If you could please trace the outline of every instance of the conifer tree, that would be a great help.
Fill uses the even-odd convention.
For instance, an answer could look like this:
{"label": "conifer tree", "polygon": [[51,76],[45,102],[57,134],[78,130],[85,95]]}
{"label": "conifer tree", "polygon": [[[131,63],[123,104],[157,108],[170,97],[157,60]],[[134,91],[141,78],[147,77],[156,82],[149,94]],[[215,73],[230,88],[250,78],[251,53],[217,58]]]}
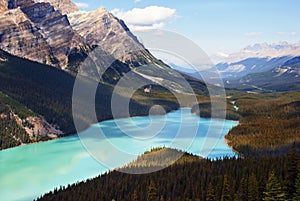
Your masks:
{"label": "conifer tree", "polygon": [[213,201],[217,200],[217,197],[215,189],[212,184],[213,183],[209,183],[206,195],[206,201]]}
{"label": "conifer tree", "polygon": [[229,188],[228,178],[227,175],[224,175],[223,184],[221,199],[221,201],[231,201],[231,198]]}
{"label": "conifer tree", "polygon": [[255,201],[259,200],[259,196],[258,198],[259,193],[259,189],[257,180],[255,175],[252,173],[249,178],[248,183],[248,201]]}
{"label": "conifer tree", "polygon": [[295,201],[299,201],[300,199],[300,168],[298,168],[297,179],[296,177],[295,188],[295,193],[293,195],[293,199],[291,200]]}
{"label": "conifer tree", "polygon": [[292,200],[292,198],[296,190],[295,188],[295,184],[297,176],[297,172],[298,158],[297,149],[295,143],[294,143],[291,151],[288,155],[287,173],[285,185],[285,189],[287,200]]}
{"label": "conifer tree", "polygon": [[265,201],[285,201],[285,193],[284,193],[280,184],[273,170],[269,175],[269,177],[268,181],[266,185],[266,192],[265,190],[264,194],[265,195],[263,199]]}
{"label": "conifer tree", "polygon": [[133,197],[133,201],[138,201],[138,198],[136,190],[134,190]]}
{"label": "conifer tree", "polygon": [[152,179],[150,182],[149,188],[148,186],[147,201],[156,201],[157,199],[157,188],[156,188],[154,183]]}

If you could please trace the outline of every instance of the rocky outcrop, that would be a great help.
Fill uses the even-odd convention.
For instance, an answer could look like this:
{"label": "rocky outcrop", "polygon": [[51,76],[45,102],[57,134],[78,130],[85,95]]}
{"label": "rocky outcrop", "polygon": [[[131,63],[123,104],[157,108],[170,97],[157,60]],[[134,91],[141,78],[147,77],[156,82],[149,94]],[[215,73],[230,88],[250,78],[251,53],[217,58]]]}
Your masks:
{"label": "rocky outcrop", "polygon": [[112,55],[117,59],[134,67],[140,66],[149,63],[153,63],[154,57],[150,54],[130,31],[123,21],[116,18],[104,8],[100,8],[94,11],[88,12],[79,12],[68,14],[68,17],[73,28],[75,30],[91,45],[96,45],[100,47],[106,52]]}
{"label": "rocky outcrop", "polygon": [[38,29],[28,18],[22,11],[19,7],[16,9],[10,10],[0,14],[0,48],[14,55],[25,58],[42,63],[46,63],[51,64],[50,61],[53,55],[51,51],[51,47],[47,43],[45,39],[42,35]]}
{"label": "rocky outcrop", "polygon": [[59,136],[63,135],[63,132],[58,129],[54,126],[48,123],[44,118],[40,117],[27,117],[26,120],[31,127],[32,128],[26,127],[25,128],[26,132],[28,133],[30,137],[46,136],[50,138],[56,138]]}
{"label": "rocky outcrop", "polygon": [[35,4],[22,8],[22,10],[39,29],[41,33],[47,42],[50,46],[54,57],[57,60],[52,62],[63,68],[67,66],[68,62],[68,56],[74,48],[80,49],[81,47],[88,48],[84,41],[72,28],[66,15],[63,15],[52,6],[48,3],[35,3]]}
{"label": "rocky outcrop", "polygon": [[[25,58],[42,63],[44,63],[64,69],[68,66],[70,54],[76,52],[80,53],[80,51],[89,51],[89,47],[83,38],[73,30],[66,15],[64,15],[49,3],[36,3],[30,0],[9,0],[9,10],[0,15],[0,48],[14,55]],[[69,9],[73,11],[75,9]]]}
{"label": "rocky outcrop", "polygon": [[8,10],[8,1],[6,0],[0,0],[0,12],[4,12]]}
{"label": "rocky outcrop", "polygon": [[[53,6],[55,10],[59,11],[63,15],[74,12],[79,11],[78,7],[70,0],[0,0],[5,2],[7,8],[7,2],[8,4],[9,9],[13,9],[18,7],[22,7],[29,6],[36,3],[48,3],[52,6]],[[0,4],[1,6],[1,2]]]}
{"label": "rocky outcrop", "polygon": [[43,2],[46,3],[50,3],[53,7],[64,15],[67,14],[72,13],[80,10],[78,8],[71,0],[34,0],[35,3]]}

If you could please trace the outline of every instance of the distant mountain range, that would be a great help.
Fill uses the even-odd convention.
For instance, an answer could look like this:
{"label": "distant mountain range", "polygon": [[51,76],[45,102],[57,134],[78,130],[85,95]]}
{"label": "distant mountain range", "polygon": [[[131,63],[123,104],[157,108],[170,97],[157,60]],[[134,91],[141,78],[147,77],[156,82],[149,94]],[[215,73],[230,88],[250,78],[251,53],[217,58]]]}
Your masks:
{"label": "distant mountain range", "polygon": [[212,55],[211,58],[215,63],[235,63],[244,60],[248,58],[276,58],[286,56],[288,55],[293,57],[294,56],[299,56],[300,48],[300,41],[297,43],[290,43],[283,41],[285,42],[280,42],[271,44],[265,43],[260,43],[252,45],[250,45],[237,52],[229,54],[221,53],[217,53]]}
{"label": "distant mountain range", "polygon": [[[265,43],[252,45],[245,48],[238,52],[227,55],[225,54],[219,54],[216,58],[216,55],[211,58],[218,61],[223,61],[215,65],[220,75],[223,78],[225,87],[245,90],[255,92],[293,91],[299,91],[300,89],[299,79],[300,73],[299,69],[300,63],[300,43],[290,44],[286,42],[282,42],[275,44],[269,44]],[[186,74],[196,78],[201,79],[201,75],[199,73],[189,69],[183,68],[174,64],[169,64],[173,68]]]}
{"label": "distant mountain range", "polygon": [[214,59],[220,62],[216,66],[224,79],[237,79],[251,73],[256,73],[265,72],[281,66],[286,62],[296,56],[300,56],[300,43],[290,44],[286,42],[282,42],[275,44],[270,44],[264,43],[246,47],[239,52],[234,53],[227,55],[223,55],[217,59]]}
{"label": "distant mountain range", "polygon": [[227,80],[224,85],[229,88],[233,88],[240,89],[253,92],[273,92],[296,91],[300,91],[300,57],[294,57],[283,64],[264,72],[256,73],[249,74],[238,79],[234,80]]}

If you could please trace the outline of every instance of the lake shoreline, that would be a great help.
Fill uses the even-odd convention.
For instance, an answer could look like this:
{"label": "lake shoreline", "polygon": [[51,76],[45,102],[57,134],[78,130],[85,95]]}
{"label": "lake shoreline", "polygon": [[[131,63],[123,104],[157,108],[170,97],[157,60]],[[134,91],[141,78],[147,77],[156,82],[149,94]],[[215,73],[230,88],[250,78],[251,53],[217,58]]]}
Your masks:
{"label": "lake shoreline", "polygon": [[[75,134],[67,134],[59,136],[58,136],[55,138],[50,139],[42,141],[27,143],[23,143],[18,146],[12,147],[6,149],[0,150],[0,152],[4,151],[21,147],[24,147],[28,145],[37,144],[50,141],[53,141],[64,138],[78,135],[78,133],[73,133]],[[128,117],[124,117],[113,119],[115,118],[110,118],[97,122],[96,124],[106,121],[119,120],[131,118],[136,118],[148,116],[150,115],[138,115],[136,116]],[[200,118],[207,119],[212,119],[209,117],[202,117],[192,112],[192,108],[188,107],[182,107],[184,108],[179,108],[175,110],[172,110],[168,112],[166,112],[166,114],[174,112],[185,109],[190,109],[190,113]],[[240,155],[240,153],[231,146],[230,147],[229,142],[226,138],[229,132],[224,136],[224,141],[231,150],[238,155]],[[93,126],[94,125],[91,125],[81,132],[83,132],[87,130]],[[229,119],[222,119],[236,122],[240,122],[238,121],[237,121]],[[153,115],[156,116],[163,116],[161,115]],[[215,118],[213,119],[217,119],[219,118]],[[221,118],[220,120],[222,120]],[[236,126],[238,126],[237,124]]]}
{"label": "lake shoreline", "polygon": [[230,140],[226,139],[226,136],[229,134],[227,133],[224,137],[224,141],[230,149],[240,157],[243,157],[243,155],[235,149],[234,150],[233,146],[230,145]]}
{"label": "lake shoreline", "polygon": [[[0,173],[2,180],[0,180],[0,193],[4,200],[11,201],[27,198],[34,199],[42,194],[50,191],[59,186],[64,186],[96,177],[103,174],[108,171],[125,165],[136,159],[139,155],[154,147],[170,147],[176,149],[183,150],[194,155],[201,156],[202,149],[205,142],[207,133],[211,126],[215,125],[220,128],[215,132],[222,132],[217,140],[215,146],[211,147],[211,153],[206,157],[212,160],[226,156],[233,157],[237,155],[221,139],[225,136],[231,128],[237,125],[237,122],[231,121],[222,121],[214,119],[210,119],[200,118],[196,115],[191,113],[189,108],[179,110],[166,114],[166,117],[157,117],[153,118],[143,117],[138,117],[130,119],[126,118],[122,119],[120,123],[127,126],[125,131],[119,128],[116,122],[110,121],[105,121],[90,127],[90,130],[85,131],[82,135],[89,134],[85,140],[89,142],[96,142],[96,146],[101,147],[98,161],[88,150],[94,150],[87,148],[79,135],[72,135],[54,140],[50,140],[43,143],[37,143],[27,146],[18,147],[0,152]],[[155,139],[150,136],[149,140],[135,139],[126,134],[126,130],[136,132],[137,136],[152,121],[160,130],[153,130],[155,134]],[[107,148],[113,144],[116,150],[122,149],[126,156],[120,155],[115,156],[118,152]],[[99,127],[103,130],[107,139],[98,141]],[[195,137],[187,135],[184,139],[186,131],[193,132],[195,131]],[[182,132],[183,138],[178,138],[178,131]],[[160,129],[161,121],[166,121],[162,128]],[[145,132],[145,138],[150,133]],[[174,138],[179,142],[174,144]],[[18,190],[19,194],[13,194]],[[198,126],[202,129],[196,129]]]}

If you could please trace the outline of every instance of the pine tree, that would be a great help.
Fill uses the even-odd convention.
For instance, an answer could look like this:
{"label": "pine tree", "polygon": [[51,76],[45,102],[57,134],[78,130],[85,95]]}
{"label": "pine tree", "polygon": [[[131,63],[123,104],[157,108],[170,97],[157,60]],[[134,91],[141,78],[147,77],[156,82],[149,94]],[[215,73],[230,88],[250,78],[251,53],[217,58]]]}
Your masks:
{"label": "pine tree", "polygon": [[240,183],[238,191],[235,197],[236,200],[244,201],[247,200],[248,186],[248,182],[246,178],[246,176],[243,176]]}
{"label": "pine tree", "polygon": [[134,190],[133,197],[133,201],[138,201],[138,198],[136,190]]}
{"label": "pine tree", "polygon": [[258,198],[259,193],[259,189],[257,180],[255,175],[252,173],[249,178],[248,183],[248,201],[255,201],[259,200],[259,196]]}
{"label": "pine tree", "polygon": [[222,192],[221,201],[231,201],[231,198],[229,188],[228,178],[227,175],[224,175],[223,184]]}
{"label": "pine tree", "polygon": [[212,184],[213,183],[209,183],[206,195],[206,201],[216,201],[217,199],[216,191]]}
{"label": "pine tree", "polygon": [[157,199],[157,188],[156,188],[154,183],[152,179],[150,182],[149,188],[148,186],[147,201],[156,201]]}
{"label": "pine tree", "polygon": [[293,195],[293,201],[299,201],[300,199],[300,168],[298,168],[297,179],[296,177],[295,188],[295,193]]}
{"label": "pine tree", "polygon": [[268,181],[266,185],[266,192],[265,190],[264,194],[265,195],[263,199],[265,201],[285,201],[285,193],[284,193],[280,184],[273,170],[269,175],[269,177]]}
{"label": "pine tree", "polygon": [[287,200],[292,200],[292,198],[296,190],[295,188],[295,184],[297,176],[297,172],[298,158],[297,149],[295,143],[294,143],[291,151],[288,155],[287,173],[285,185],[285,189]]}

